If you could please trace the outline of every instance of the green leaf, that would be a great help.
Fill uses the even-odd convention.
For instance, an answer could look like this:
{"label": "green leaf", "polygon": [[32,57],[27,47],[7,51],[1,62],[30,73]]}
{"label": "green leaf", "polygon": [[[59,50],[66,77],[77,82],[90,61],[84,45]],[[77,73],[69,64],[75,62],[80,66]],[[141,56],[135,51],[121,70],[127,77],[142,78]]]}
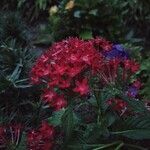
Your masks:
{"label": "green leaf", "polygon": [[84,30],[86,31],[82,31],[79,36],[80,36],[80,38],[87,40],[87,39],[91,39],[92,37],[92,31],[90,30]]}
{"label": "green leaf", "polygon": [[81,17],[81,11],[77,10],[79,11],[75,11],[74,13],[74,17],[79,18]]}
{"label": "green leaf", "polygon": [[70,139],[72,135],[75,124],[74,115],[72,107],[71,106],[67,108],[62,117],[63,127],[63,128],[65,132],[65,140],[67,143]]}
{"label": "green leaf", "polygon": [[52,115],[48,120],[49,123],[55,126],[58,126],[62,124],[62,116],[64,115],[65,111],[64,107],[63,109],[60,110],[53,113]]}
{"label": "green leaf", "polygon": [[150,128],[149,130],[143,129],[134,129],[132,130],[127,130],[116,132],[111,132],[111,134],[116,135],[120,135],[124,136],[128,138],[139,140],[148,139],[150,139]]}
{"label": "green leaf", "polygon": [[12,83],[3,76],[0,76],[0,93],[7,89],[11,84]]}
{"label": "green leaf", "polygon": [[90,14],[94,16],[96,16],[98,12],[98,9],[92,9],[94,10],[90,10],[89,13]]}
{"label": "green leaf", "polygon": [[131,98],[123,94],[118,94],[121,99],[122,97],[122,100],[126,101],[130,107],[134,112],[141,113],[147,112],[147,110],[143,102],[144,101],[141,101],[137,99]]}
{"label": "green leaf", "polygon": [[118,129],[118,128],[116,129],[120,131],[111,132],[111,134],[116,135],[120,135],[133,139],[139,140],[146,139],[150,139],[150,119],[149,114],[145,114],[145,116],[136,116],[128,117],[124,120],[122,120],[122,123],[120,119],[119,123],[120,121],[120,125],[122,129]]}
{"label": "green leaf", "polygon": [[111,126],[116,120],[118,116],[114,113],[112,112],[107,112],[104,118],[105,118],[107,127]]}
{"label": "green leaf", "polygon": [[26,134],[24,132],[21,137],[21,139],[18,146],[17,146],[16,150],[26,150],[27,149],[26,144]]}

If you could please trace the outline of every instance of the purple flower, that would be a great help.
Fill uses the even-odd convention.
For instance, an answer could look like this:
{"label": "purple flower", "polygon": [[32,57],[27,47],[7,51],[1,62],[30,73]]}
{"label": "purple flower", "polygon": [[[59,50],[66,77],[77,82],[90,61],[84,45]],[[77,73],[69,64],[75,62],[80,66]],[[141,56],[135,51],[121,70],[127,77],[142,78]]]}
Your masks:
{"label": "purple flower", "polygon": [[127,92],[129,96],[134,97],[136,97],[138,94],[138,89],[136,87],[132,86],[129,87]]}
{"label": "purple flower", "polygon": [[105,57],[109,59],[116,58],[121,58],[125,59],[129,58],[129,56],[124,47],[122,46],[124,45],[118,44],[114,45],[113,44],[112,50],[104,53],[104,55],[107,56]]}

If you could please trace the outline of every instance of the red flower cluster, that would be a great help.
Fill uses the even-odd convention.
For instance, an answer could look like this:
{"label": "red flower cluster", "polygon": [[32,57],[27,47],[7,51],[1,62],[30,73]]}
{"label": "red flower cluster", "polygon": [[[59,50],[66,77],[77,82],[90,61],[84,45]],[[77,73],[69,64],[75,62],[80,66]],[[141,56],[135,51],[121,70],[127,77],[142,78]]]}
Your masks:
{"label": "red flower cluster", "polygon": [[126,112],[127,108],[127,103],[122,100],[118,98],[114,98],[109,100],[108,99],[108,103],[113,109],[114,110],[120,113],[120,115],[122,115]]}
{"label": "red flower cluster", "polygon": [[48,103],[57,110],[61,108],[66,106],[66,101],[63,95],[58,95],[55,91],[54,93],[54,88],[56,87],[62,90],[65,89],[72,89],[72,92],[78,93],[81,95],[85,95],[90,91],[87,78],[84,77],[84,76],[86,72],[86,77],[88,72],[88,74],[95,72],[100,69],[102,62],[103,58],[102,54],[98,51],[96,50],[95,45],[97,46],[101,46],[102,50],[107,50],[111,48],[111,44],[107,41],[101,38],[94,39],[89,41],[86,41],[80,40],[76,38],[69,38],[68,40],[64,40],[61,42],[56,43],[44,54],[40,57],[35,65],[32,69],[31,75],[32,83],[37,84],[42,83],[46,83],[47,87],[42,97],[43,100]]}
{"label": "red flower cluster", "polygon": [[47,89],[43,92],[45,93],[42,95],[43,102],[44,100],[45,102],[50,104],[50,106],[51,106],[56,110],[58,110],[66,106],[67,105],[67,101],[65,100],[63,95],[59,95],[55,92],[53,90]]}
{"label": "red flower cluster", "polygon": [[103,84],[108,84],[117,82],[119,78],[120,81],[120,79],[125,82],[125,81],[129,79],[129,77],[135,73],[139,70],[139,64],[138,64],[132,60],[126,60],[122,59],[124,60],[117,58],[113,58],[115,59],[105,60],[104,60],[101,66],[101,68],[98,72],[99,76],[100,76],[101,82],[105,83]]}
{"label": "red flower cluster", "polygon": [[20,124],[13,124],[15,125],[0,126],[0,148],[5,148],[9,145],[14,145],[14,146],[18,145],[20,139],[22,127]]}
{"label": "red flower cluster", "polygon": [[111,50],[113,45],[108,41],[101,37],[96,37],[96,38],[91,40],[96,49],[102,51],[106,51],[106,52]]}
{"label": "red flower cluster", "polygon": [[53,126],[50,126],[47,122],[43,122],[40,128],[37,130],[36,131],[34,130],[28,133],[27,138],[28,149],[31,150],[51,150],[53,146],[54,142],[53,143],[54,139],[55,131]]}
{"label": "red flower cluster", "polygon": [[[106,52],[111,51],[113,45],[108,41],[102,38],[98,38],[87,41],[84,41],[77,38],[69,38],[68,40],[64,40],[61,42],[56,43],[45,53],[38,59],[36,63],[32,69],[31,74],[32,83],[37,84],[46,84],[46,89],[42,97],[43,100],[56,110],[66,107],[67,103],[66,99],[67,95],[72,96],[78,92],[81,96],[88,94],[90,92],[90,88],[88,83],[88,79],[90,79],[91,75],[95,75],[99,77],[100,82],[102,82],[104,86],[110,84],[118,82],[118,79],[124,81],[124,84],[128,80],[131,75],[138,71],[139,67],[137,63],[132,60],[128,59],[115,58],[111,59],[107,58],[104,54]],[[55,90],[59,89],[60,94]],[[65,96],[61,93],[65,92]]]}

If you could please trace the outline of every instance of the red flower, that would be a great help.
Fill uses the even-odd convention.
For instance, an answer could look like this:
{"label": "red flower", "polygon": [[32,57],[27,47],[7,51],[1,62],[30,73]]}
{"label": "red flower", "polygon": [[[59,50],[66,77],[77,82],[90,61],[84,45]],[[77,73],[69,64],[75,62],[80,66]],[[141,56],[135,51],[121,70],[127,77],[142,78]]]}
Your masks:
{"label": "red flower", "polygon": [[57,94],[53,91],[48,89],[46,90],[45,91],[43,95],[42,98],[45,102],[51,102],[54,98],[56,95]]}
{"label": "red flower", "polygon": [[52,150],[53,148],[53,143],[49,142],[47,143],[46,143],[42,146],[43,150]]}
{"label": "red flower", "polygon": [[76,86],[73,90],[74,92],[78,92],[81,94],[79,95],[84,95],[88,94],[89,90],[89,87],[87,79],[86,78],[81,81],[83,82],[76,81]]}
{"label": "red flower", "polygon": [[74,67],[69,67],[67,73],[69,76],[70,77],[74,77],[80,73],[82,69],[81,66],[72,66]]}
{"label": "red flower", "polygon": [[121,115],[125,113],[126,112],[127,104],[127,103],[122,100],[118,98],[114,98],[107,101],[107,102],[112,108],[114,110],[120,113]]}
{"label": "red flower", "polygon": [[140,89],[142,85],[142,84],[139,80],[135,80],[132,85],[133,86],[138,89]]}
{"label": "red flower", "polygon": [[69,88],[71,83],[71,79],[67,78],[69,79],[63,80],[64,79],[60,80],[59,85],[60,88],[63,89]]}
{"label": "red flower", "polygon": [[[43,84],[52,91],[44,91],[42,99],[47,102],[56,110],[63,108],[67,105],[67,100],[70,96],[75,95],[71,92],[76,92],[83,96],[87,94],[90,90],[87,79],[83,79],[83,75],[89,78],[94,76],[99,77],[99,81],[104,86],[111,84],[115,84],[122,80],[125,84],[127,79],[139,69],[139,65],[135,61],[128,59],[123,59],[119,58],[113,59],[109,59],[104,56],[104,52],[112,50],[112,44],[108,41],[100,37],[100,38],[96,37],[98,38],[87,41],[84,41],[77,38],[70,38],[57,43],[53,44],[51,48],[38,59],[36,63],[33,67],[31,73],[31,79],[34,84]],[[65,92],[65,100],[64,96],[60,96],[57,94]],[[54,93],[56,87],[58,92]]]}
{"label": "red flower", "polygon": [[29,150],[51,150],[53,147],[55,132],[54,127],[50,125],[46,122],[43,122],[41,126],[38,130],[33,130],[30,132],[28,132],[27,137],[27,143]]}
{"label": "red flower", "polygon": [[54,65],[55,71],[54,73],[58,75],[63,75],[66,71],[67,68],[69,68],[65,65],[60,65],[62,64],[58,65],[56,64]]}
{"label": "red flower", "polygon": [[136,73],[140,68],[140,65],[133,61],[131,67],[131,71],[132,73]]}
{"label": "red flower", "polygon": [[[44,93],[42,97],[43,100],[50,103],[50,106],[54,107],[57,110],[66,106],[66,99],[65,101],[63,97],[57,97],[54,93],[54,88],[58,88],[59,90],[63,90],[67,88],[73,88],[76,80],[80,80],[80,76],[86,72],[90,72],[87,75],[91,72],[96,72],[99,68],[100,70],[102,59],[102,55],[95,48],[92,41],[85,41],[75,38],[69,38],[68,40],[64,40],[61,42],[56,43],[45,53],[38,59],[31,72],[31,79],[33,84],[42,84],[40,83],[46,84],[47,88],[51,88],[51,91],[44,91]],[[77,92],[78,92],[82,95],[86,95],[89,91],[89,87],[86,80],[84,80],[80,83],[76,81],[76,86],[77,86],[74,90],[72,89],[70,90]],[[111,46],[106,40],[102,39],[95,39],[97,44],[103,46],[100,48],[109,49],[107,48]]]}
{"label": "red flower", "polygon": [[54,137],[54,130],[53,126],[51,126],[46,122],[42,122],[42,124],[40,128],[39,127],[39,131],[42,135],[44,139],[48,139],[47,138],[52,140]]}
{"label": "red flower", "polygon": [[98,38],[90,40],[94,43],[93,44],[98,48],[101,48],[101,50],[108,51],[110,51],[112,48],[112,44],[108,41],[101,37],[96,37]]}
{"label": "red flower", "polygon": [[130,70],[132,74],[133,73],[136,73],[139,69],[140,68],[139,63],[138,65],[135,61],[131,60],[125,60],[124,63],[124,67],[126,70]]}
{"label": "red flower", "polygon": [[67,101],[65,100],[63,95],[59,96],[58,95],[52,103],[51,106],[55,108],[56,111],[61,109],[67,106]]}

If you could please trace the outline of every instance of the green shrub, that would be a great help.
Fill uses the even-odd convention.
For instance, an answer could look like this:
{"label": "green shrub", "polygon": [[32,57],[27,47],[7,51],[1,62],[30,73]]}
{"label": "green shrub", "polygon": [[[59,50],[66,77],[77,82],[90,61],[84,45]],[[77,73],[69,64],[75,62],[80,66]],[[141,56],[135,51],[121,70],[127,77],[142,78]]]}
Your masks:
{"label": "green shrub", "polygon": [[94,0],[96,1],[88,0],[63,0],[58,6],[58,12],[54,14],[50,15],[50,32],[55,40],[59,40],[67,36],[75,36],[73,35],[79,36],[85,39],[90,38],[94,36],[100,35],[108,38],[116,42],[116,41],[125,42],[123,41],[139,42],[140,40],[134,37],[144,38],[146,45],[149,33],[148,24],[150,23],[149,6],[150,1],[128,0]]}
{"label": "green shrub", "polygon": [[29,43],[29,39],[27,27],[18,13],[14,12],[1,12],[0,15],[0,42],[3,43],[3,41],[9,40],[8,41],[13,39],[13,40],[15,39],[17,44],[25,45],[28,41]]}

